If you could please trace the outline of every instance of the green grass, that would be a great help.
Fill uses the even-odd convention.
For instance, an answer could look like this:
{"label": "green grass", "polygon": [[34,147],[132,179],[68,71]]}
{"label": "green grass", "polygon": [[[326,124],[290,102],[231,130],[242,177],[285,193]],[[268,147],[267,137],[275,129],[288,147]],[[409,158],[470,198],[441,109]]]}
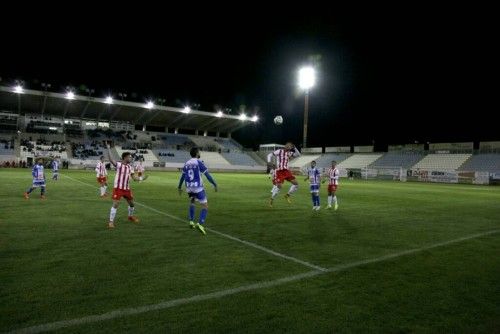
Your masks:
{"label": "green grass", "polygon": [[[127,222],[125,201],[119,206],[115,231],[106,229],[111,201],[99,199],[93,172],[63,171],[60,181],[48,181],[47,200],[41,201],[35,192],[30,200],[23,200],[22,194],[31,182],[29,170],[5,170],[0,171],[0,332],[195,296],[310,272],[311,268],[209,232],[206,237],[188,228],[186,224],[139,205],[135,211],[142,222],[138,225]],[[352,332],[496,332],[500,327],[500,237],[498,233],[336,272],[327,273],[288,283],[114,319],[59,329],[63,333],[156,332]],[[209,204],[207,227],[324,268],[329,268],[431,245],[471,235],[500,229],[500,187],[360,181],[343,181],[338,192],[340,210],[313,212],[307,185],[303,181],[290,206],[280,196],[273,209],[266,207],[271,184],[265,175],[214,174],[221,190],[217,194],[208,188]],[[137,202],[182,219],[187,216],[187,197],[177,194],[178,173],[152,173],[146,182],[132,185]],[[326,198],[323,186],[321,200],[324,208]]]}

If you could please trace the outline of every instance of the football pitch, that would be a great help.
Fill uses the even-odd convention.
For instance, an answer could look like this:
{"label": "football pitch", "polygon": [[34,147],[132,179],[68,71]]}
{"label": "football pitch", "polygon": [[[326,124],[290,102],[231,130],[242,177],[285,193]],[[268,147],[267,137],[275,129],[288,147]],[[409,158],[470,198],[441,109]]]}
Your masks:
{"label": "football pitch", "polygon": [[413,333],[427,332],[482,333],[498,332],[500,328],[500,187],[391,182],[387,181],[341,180],[338,211],[326,210],[326,185],[321,188],[321,211],[313,212],[307,182],[299,178],[300,187],[290,204],[283,199],[283,190],[272,209],[266,205],[272,185],[265,174],[213,174],[220,188],[216,194],[206,181],[209,206],[206,237],[187,226],[188,198],[176,191],[180,173],[150,172],[148,181],[131,183],[136,203],[137,224],[127,221],[127,207],[124,201],[119,206],[115,230],[106,229],[112,200],[99,198],[94,171],[61,171],[60,181],[47,180],[47,200],[41,200],[36,189],[28,201],[21,196],[31,183],[31,170],[2,169],[0,173],[0,332],[117,333],[129,332],[138,333],[190,332],[201,333],[257,333],[280,332],[318,333],[347,332]]}

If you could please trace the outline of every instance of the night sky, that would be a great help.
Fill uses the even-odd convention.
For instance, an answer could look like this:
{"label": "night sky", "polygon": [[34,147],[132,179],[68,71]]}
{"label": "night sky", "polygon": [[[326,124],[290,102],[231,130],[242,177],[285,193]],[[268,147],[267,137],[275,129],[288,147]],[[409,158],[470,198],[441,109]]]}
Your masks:
{"label": "night sky", "polygon": [[[309,4],[290,12],[290,8],[272,9],[260,4],[246,10],[243,4],[225,12],[212,6],[193,15],[192,9],[118,8],[68,9],[67,15],[55,13],[54,9],[45,6],[29,13],[5,8],[4,13],[18,13],[3,22],[4,36],[0,69],[1,85],[11,84],[15,78],[25,80],[27,88],[40,89],[40,82],[51,82],[54,91],[64,91],[67,84],[78,88],[82,85],[96,89],[95,97],[126,92],[129,100],[142,101],[151,98],[164,98],[170,106],[201,104],[200,110],[215,111],[216,107],[231,108],[235,115],[244,107],[248,115],[259,114],[259,122],[235,133],[234,137],[246,146],[289,140],[301,144],[304,96],[297,88],[297,71],[300,66],[313,62],[319,74],[317,85],[310,92],[309,146],[360,145],[373,143],[381,150],[387,144],[485,140],[500,140],[500,122],[498,102],[492,104],[493,88],[488,79],[493,77],[494,21],[487,17],[488,9],[423,7],[349,8]],[[279,127],[271,123],[275,115],[284,116],[284,124]]]}

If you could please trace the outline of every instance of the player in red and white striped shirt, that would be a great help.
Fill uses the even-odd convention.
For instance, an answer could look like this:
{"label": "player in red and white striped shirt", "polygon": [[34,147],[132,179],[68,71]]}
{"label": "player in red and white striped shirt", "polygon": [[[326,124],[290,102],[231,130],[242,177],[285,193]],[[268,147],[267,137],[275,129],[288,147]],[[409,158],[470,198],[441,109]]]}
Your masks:
{"label": "player in red and white striped shirt", "polygon": [[107,192],[107,172],[106,167],[104,161],[104,156],[100,156],[100,162],[98,162],[95,169],[96,173],[97,182],[100,184],[100,190],[101,198],[107,197],[108,193]]}
{"label": "player in red and white striped shirt", "polygon": [[129,186],[129,182],[131,178],[135,181],[139,181],[139,178],[135,175],[131,164],[132,160],[132,156],[130,152],[122,152],[122,162],[117,162],[112,159],[111,152],[109,144],[107,144],[109,160],[116,168],[116,172],[114,181],[114,185],[112,197],[113,201],[113,205],[110,212],[110,217],[108,225],[109,228],[114,228],[114,221],[121,197],[124,197],[128,203],[128,220],[136,223],[140,222],[138,218],[134,216],[134,209],[133,195]]}
{"label": "player in red and white striped shirt", "polygon": [[339,182],[339,178],[340,174],[338,169],[336,167],[336,161],[332,161],[332,163],[331,168],[329,168],[325,176],[328,180],[329,181],[328,186],[328,204],[327,209],[331,209],[332,205],[333,202],[334,204],[334,210],[338,210],[338,204],[336,194]]}
{"label": "player in red and white striped shirt", "polygon": [[134,166],[135,172],[138,176],[141,181],[142,181],[144,175],[145,169],[143,165],[144,159],[145,158],[141,158]]}
{"label": "player in red and white striped shirt", "polygon": [[289,160],[295,157],[300,156],[300,153],[291,142],[287,142],[284,148],[275,151],[269,154],[267,158],[268,163],[271,164],[272,156],[276,157],[276,162],[275,167],[276,175],[275,179],[276,183],[276,187],[273,188],[272,195],[269,202],[269,205],[272,206],[275,198],[278,194],[285,180],[291,182],[292,184],[288,192],[285,196],[285,199],[291,204],[290,195],[298,189],[298,184],[294,176],[288,168]]}

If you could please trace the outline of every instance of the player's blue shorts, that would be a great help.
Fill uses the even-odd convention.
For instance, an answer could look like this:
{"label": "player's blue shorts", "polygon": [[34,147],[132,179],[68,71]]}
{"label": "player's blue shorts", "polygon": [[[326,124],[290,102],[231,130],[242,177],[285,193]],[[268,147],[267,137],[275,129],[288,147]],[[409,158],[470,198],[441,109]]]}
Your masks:
{"label": "player's blue shorts", "polygon": [[319,184],[311,184],[310,187],[310,191],[311,193],[315,192],[319,192]]}
{"label": "player's blue shorts", "polygon": [[33,180],[33,182],[32,187],[36,188],[37,187],[43,187],[47,184],[45,184],[45,180]]}
{"label": "player's blue shorts", "polygon": [[199,203],[203,204],[207,203],[208,200],[207,199],[206,194],[204,190],[201,191],[196,193],[192,192],[189,192],[188,194],[189,198],[193,198],[199,202]]}

